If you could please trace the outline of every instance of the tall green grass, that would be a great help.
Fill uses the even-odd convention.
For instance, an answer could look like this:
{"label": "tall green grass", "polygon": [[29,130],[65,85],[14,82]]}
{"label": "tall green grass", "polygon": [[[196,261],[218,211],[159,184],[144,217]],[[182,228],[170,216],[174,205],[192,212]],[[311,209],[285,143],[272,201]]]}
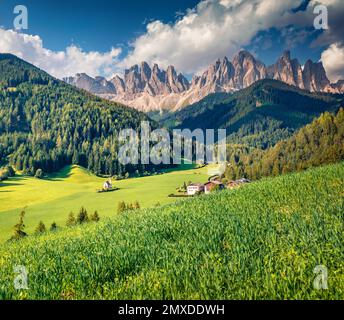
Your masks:
{"label": "tall green grass", "polygon": [[[249,184],[241,189],[185,200],[179,203],[154,209],[147,209],[121,215],[97,224],[92,224],[38,237],[31,237],[17,243],[3,245],[0,250],[0,298],[5,299],[344,299],[344,209],[343,205],[344,189],[344,163]],[[29,290],[15,291],[13,284],[15,265],[25,265],[29,273]],[[316,275],[312,272],[318,264],[328,267],[328,290],[315,290],[312,284]]]}

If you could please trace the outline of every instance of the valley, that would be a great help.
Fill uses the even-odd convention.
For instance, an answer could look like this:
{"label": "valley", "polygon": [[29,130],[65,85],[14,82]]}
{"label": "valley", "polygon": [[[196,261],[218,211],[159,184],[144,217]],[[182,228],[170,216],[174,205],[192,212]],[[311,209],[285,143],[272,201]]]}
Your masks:
{"label": "valley", "polygon": [[19,174],[7,180],[0,182],[0,242],[2,243],[10,238],[13,227],[17,222],[20,211],[25,208],[27,232],[32,235],[40,220],[44,222],[48,228],[55,221],[59,227],[65,227],[68,215],[72,210],[76,215],[83,205],[91,213],[97,210],[101,218],[112,217],[116,216],[119,202],[133,203],[137,200],[142,208],[153,207],[158,204],[163,205],[179,199],[169,198],[170,194],[175,193],[177,188],[190,181],[195,182],[206,182],[208,178],[207,168],[196,169],[192,164],[184,164],[173,171],[169,170],[165,173],[149,177],[133,178],[117,181],[113,181],[113,185],[120,190],[108,193],[97,193],[107,179],[98,177],[78,166],[68,166],[56,174],[50,174],[47,178],[39,179]]}
{"label": "valley", "polygon": [[[12,1],[0,2],[0,312],[21,318],[57,317],[63,319],[75,312],[77,318],[109,319],[174,318],[179,316],[225,318],[237,312],[243,317],[267,316],[273,304],[278,308],[275,318],[282,314],[294,316],[293,303],[304,305],[307,314],[334,311],[344,299],[344,57],[344,0],[266,0],[82,1],[48,1],[34,0],[18,6]],[[310,305],[309,300],[330,301],[328,309],[322,304]],[[14,8],[14,16],[6,14]]]}
{"label": "valley", "polygon": [[[275,79],[261,79],[236,92],[214,92],[199,99],[196,103],[161,115],[159,111],[148,114],[99,97],[58,80],[15,56],[0,54],[0,188],[0,270],[0,299],[292,299],[341,299],[343,295],[343,240],[340,234],[343,228],[344,124],[343,95],[302,89]],[[153,130],[161,127],[173,129],[226,129],[227,160],[218,174],[218,165],[185,163],[177,166],[136,163],[122,163],[118,148],[124,142],[119,139],[120,131],[130,128],[136,132],[144,121],[149,121]],[[27,264],[30,269],[30,291],[15,292],[10,285],[12,265]],[[333,272],[329,291],[316,291],[313,287],[313,269],[322,263]],[[203,185],[211,177],[216,179],[209,184]],[[154,154],[161,155],[161,149],[157,148]]]}

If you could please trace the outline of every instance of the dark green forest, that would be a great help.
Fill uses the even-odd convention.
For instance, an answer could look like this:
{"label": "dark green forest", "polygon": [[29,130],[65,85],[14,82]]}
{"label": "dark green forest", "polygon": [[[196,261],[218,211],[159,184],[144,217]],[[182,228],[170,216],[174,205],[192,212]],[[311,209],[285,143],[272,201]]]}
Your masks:
{"label": "dark green forest", "polygon": [[0,54],[0,167],[7,164],[13,165],[17,169],[33,175],[39,169],[48,172],[56,171],[69,164],[78,164],[97,174],[112,175],[122,175],[136,171],[143,172],[153,170],[148,166],[140,165],[136,166],[132,165],[124,166],[119,163],[117,158],[118,144],[117,138],[119,130],[126,128],[139,129],[140,122],[148,119],[144,114],[124,106],[98,98],[81,90],[75,88],[50,76],[44,72],[12,55],[6,54]]}
{"label": "dark green forest", "polygon": [[310,123],[322,113],[326,111],[336,113],[344,101],[344,96],[319,93],[311,93],[275,80],[261,80],[247,88],[233,94],[212,94],[199,102],[175,113],[165,120],[166,125],[192,129],[199,128],[204,129],[219,128],[227,130],[228,137],[227,142],[233,144],[244,144],[253,147],[264,149],[271,147],[280,141],[289,137],[300,128]]}
{"label": "dark green forest", "polygon": [[312,167],[339,162],[344,160],[344,110],[342,107],[336,115],[326,112],[310,124],[302,128],[290,138],[279,142],[275,146],[265,150],[258,149],[245,146],[228,146],[228,152],[229,165],[225,173],[226,180],[231,180],[245,177],[255,180],[267,176],[275,176],[291,172],[304,170]]}

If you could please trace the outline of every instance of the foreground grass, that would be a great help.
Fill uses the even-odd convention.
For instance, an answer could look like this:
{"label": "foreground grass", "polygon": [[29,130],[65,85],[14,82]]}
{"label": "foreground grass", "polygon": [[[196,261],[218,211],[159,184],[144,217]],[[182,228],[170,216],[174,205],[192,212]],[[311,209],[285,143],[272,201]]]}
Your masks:
{"label": "foreground grass", "polygon": [[48,227],[54,222],[63,227],[70,211],[77,213],[83,205],[91,213],[97,210],[102,218],[116,215],[118,203],[122,201],[131,203],[137,200],[142,207],[153,207],[156,203],[165,204],[173,202],[176,198],[169,198],[168,195],[176,192],[176,188],[182,186],[184,182],[206,182],[208,177],[207,168],[197,169],[192,169],[192,165],[182,165],[177,170],[160,175],[116,181],[114,185],[121,189],[115,192],[99,194],[95,191],[101,189],[106,179],[99,178],[80,167],[75,166],[66,168],[60,172],[45,179],[40,180],[32,177],[18,175],[6,181],[0,182],[0,243],[9,239],[13,232],[13,227],[17,222],[20,211],[25,207],[26,215],[25,223],[27,233],[33,233],[40,220]]}
{"label": "foreground grass", "polygon": [[[154,209],[147,209],[122,215],[98,224],[92,224],[38,237],[32,237],[15,244],[7,244],[0,248],[0,298],[7,299],[252,299],[344,299],[344,254],[343,233],[344,163],[311,170],[303,173],[264,180],[234,191],[225,191],[217,194],[186,200],[177,204]],[[18,291],[13,288],[13,269],[14,265],[25,265],[29,273],[29,290]],[[329,270],[328,290],[315,290],[313,286],[315,275],[313,271],[316,265],[325,265]]]}

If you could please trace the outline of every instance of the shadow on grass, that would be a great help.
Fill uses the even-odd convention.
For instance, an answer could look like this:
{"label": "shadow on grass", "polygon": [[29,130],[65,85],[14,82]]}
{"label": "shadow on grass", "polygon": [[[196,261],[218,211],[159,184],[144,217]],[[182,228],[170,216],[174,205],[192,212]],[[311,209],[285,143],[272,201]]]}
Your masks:
{"label": "shadow on grass", "polygon": [[48,177],[44,177],[44,180],[51,181],[62,181],[70,177],[74,174],[72,171],[72,166],[67,166],[65,167],[59,171],[58,172],[49,174],[49,176]]}
{"label": "shadow on grass", "polygon": [[23,183],[19,183],[15,181],[18,181],[25,180],[25,177],[20,177],[16,176],[18,177],[12,177],[7,180],[6,180],[2,182],[0,182],[0,189],[1,187],[5,187],[18,186],[23,185]]}

